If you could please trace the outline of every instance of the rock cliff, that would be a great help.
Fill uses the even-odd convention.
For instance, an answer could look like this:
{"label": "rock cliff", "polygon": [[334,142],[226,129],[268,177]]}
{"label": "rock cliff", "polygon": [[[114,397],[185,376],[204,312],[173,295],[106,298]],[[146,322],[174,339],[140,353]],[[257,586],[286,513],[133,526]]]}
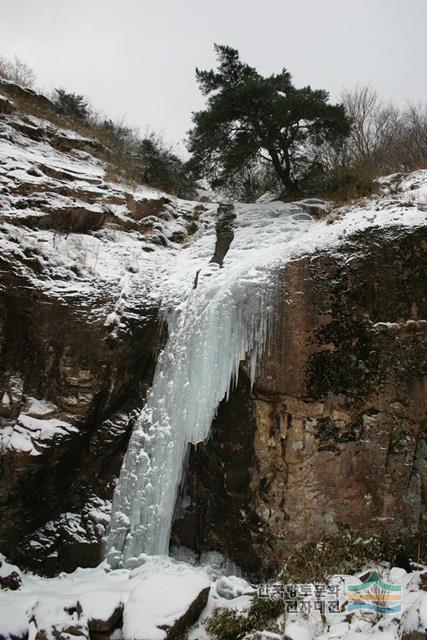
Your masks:
{"label": "rock cliff", "polygon": [[[212,547],[220,550],[251,572],[268,574],[280,569],[287,554],[297,545],[317,540],[324,534],[352,534],[366,539],[375,534],[419,552],[426,545],[427,465],[426,433],[427,387],[427,281],[426,276],[427,228],[401,225],[387,229],[376,225],[342,236],[337,247],[304,255],[285,264],[281,274],[281,294],[277,304],[273,345],[251,394],[247,379],[242,381],[227,403],[221,405],[209,442],[192,448],[185,488],[186,511],[175,523],[175,541],[201,551]],[[411,200],[396,194],[380,199],[374,208],[411,205]],[[395,176],[391,183],[399,184],[400,178]],[[418,188],[416,178],[409,187]],[[425,204],[412,202],[425,210]]]}
{"label": "rock cliff", "polygon": [[[200,552],[216,548],[252,574],[273,573],[296,544],[318,539],[322,533],[350,532],[365,538],[379,532],[401,539],[405,545],[425,545],[427,489],[426,401],[427,393],[427,229],[427,170],[404,176],[393,176],[381,182],[381,195],[330,214],[307,239],[307,244],[281,270],[272,344],[251,391],[245,363],[241,367],[241,379],[228,402],[222,401],[208,442],[191,449],[172,541]],[[14,103],[21,89],[4,82],[0,104],[0,549],[12,560],[46,574],[99,563],[114,485],[132,427],[151,382],[158,352],[166,336],[158,314],[160,266],[200,229],[213,206],[183,201],[146,187],[133,188],[110,180],[96,142],[55,125],[50,120],[25,114]]]}

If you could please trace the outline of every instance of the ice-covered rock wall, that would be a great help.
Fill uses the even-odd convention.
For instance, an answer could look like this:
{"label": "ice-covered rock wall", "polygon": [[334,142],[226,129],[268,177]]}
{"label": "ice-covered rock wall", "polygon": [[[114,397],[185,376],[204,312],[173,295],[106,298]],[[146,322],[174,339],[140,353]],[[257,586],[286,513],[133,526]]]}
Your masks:
{"label": "ice-covered rock wall", "polygon": [[234,237],[221,269],[216,262],[207,263],[214,250],[213,217],[205,232],[177,256],[161,286],[162,295],[161,308],[168,327],[168,341],[158,360],[153,386],[147,402],[134,428],[125,458],[113,502],[112,524],[107,543],[107,557],[113,566],[133,566],[141,553],[167,554],[177,492],[189,443],[199,443],[207,438],[217,407],[237,379],[240,362],[249,356],[252,384],[258,363],[271,335],[273,300],[277,283],[277,263],[285,260],[290,240],[303,242],[306,229],[313,221],[308,212],[312,204],[308,202],[297,204],[269,203],[236,207]]}

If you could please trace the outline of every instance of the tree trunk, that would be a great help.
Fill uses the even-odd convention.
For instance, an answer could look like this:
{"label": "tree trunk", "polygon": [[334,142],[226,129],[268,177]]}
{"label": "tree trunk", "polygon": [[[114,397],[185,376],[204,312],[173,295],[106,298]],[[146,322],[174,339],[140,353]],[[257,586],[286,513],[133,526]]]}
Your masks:
{"label": "tree trunk", "polygon": [[268,152],[271,158],[274,169],[277,176],[287,191],[293,192],[298,190],[297,183],[291,178],[290,173],[290,169],[289,156],[287,156],[287,160],[283,166],[280,160],[277,152],[273,149],[268,149]]}

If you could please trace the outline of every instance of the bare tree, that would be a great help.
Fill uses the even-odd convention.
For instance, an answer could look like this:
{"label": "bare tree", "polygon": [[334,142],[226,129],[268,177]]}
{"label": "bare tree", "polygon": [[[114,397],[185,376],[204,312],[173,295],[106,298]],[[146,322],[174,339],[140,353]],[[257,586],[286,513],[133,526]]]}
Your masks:
{"label": "bare tree", "polygon": [[356,87],[353,91],[345,91],[342,98],[347,113],[352,121],[352,129],[347,143],[348,147],[348,155],[354,164],[365,165],[373,170],[383,171],[389,169],[390,154],[397,136],[401,128],[401,116],[398,109],[391,104],[385,104],[378,95],[369,85]]}
{"label": "bare tree", "polygon": [[34,86],[36,79],[36,75],[29,65],[28,65],[17,56],[16,55],[12,61],[2,56],[0,58],[0,76],[28,88],[30,88]]}
{"label": "bare tree", "polygon": [[401,158],[405,168],[410,168],[415,165],[427,162],[427,103],[421,104],[415,105],[409,105],[402,115],[402,126],[398,136],[396,136],[396,144],[397,152]]}
{"label": "bare tree", "polygon": [[320,150],[319,162],[328,173],[350,168],[361,173],[374,177],[385,173],[410,169],[415,165],[427,161],[427,105],[410,105],[407,109],[402,111],[390,103],[384,103],[370,86],[365,85],[343,93],[342,100],[347,114],[352,121],[351,134],[337,145],[325,144]]}

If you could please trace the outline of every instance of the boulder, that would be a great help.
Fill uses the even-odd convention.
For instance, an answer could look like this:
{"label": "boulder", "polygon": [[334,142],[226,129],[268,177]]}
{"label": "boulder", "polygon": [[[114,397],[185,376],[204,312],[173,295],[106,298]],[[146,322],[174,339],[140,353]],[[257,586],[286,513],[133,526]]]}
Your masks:
{"label": "boulder", "polygon": [[194,624],[207,604],[210,588],[206,576],[198,573],[184,567],[180,572],[152,574],[133,590],[125,606],[123,616],[123,640],[176,640],[181,637],[188,628]]}
{"label": "boulder", "polygon": [[131,193],[126,193],[126,197],[127,205],[132,216],[136,220],[141,220],[147,217],[152,216],[156,218],[162,218],[162,215],[166,212],[165,205],[171,203],[170,199],[163,197],[156,199],[148,199],[138,200]]}
{"label": "boulder", "polygon": [[13,102],[4,96],[0,94],[0,114],[7,114],[11,113],[14,109],[14,107]]}
{"label": "boulder", "polygon": [[31,635],[37,640],[89,640],[89,631],[87,621],[82,612],[81,604],[77,601],[64,603],[51,597],[46,597],[42,601],[38,601],[32,608],[29,621],[32,628]]}
{"label": "boulder", "polygon": [[167,640],[178,640],[183,637],[185,633],[197,620],[206,606],[209,597],[210,587],[205,587],[192,602],[185,613],[183,613],[172,625],[160,625],[159,628],[166,630],[166,636]]}
{"label": "boulder", "polygon": [[19,589],[22,585],[22,576],[21,572],[19,568],[6,562],[3,556],[2,557],[0,553],[0,589],[5,590],[10,590],[14,591]]}

